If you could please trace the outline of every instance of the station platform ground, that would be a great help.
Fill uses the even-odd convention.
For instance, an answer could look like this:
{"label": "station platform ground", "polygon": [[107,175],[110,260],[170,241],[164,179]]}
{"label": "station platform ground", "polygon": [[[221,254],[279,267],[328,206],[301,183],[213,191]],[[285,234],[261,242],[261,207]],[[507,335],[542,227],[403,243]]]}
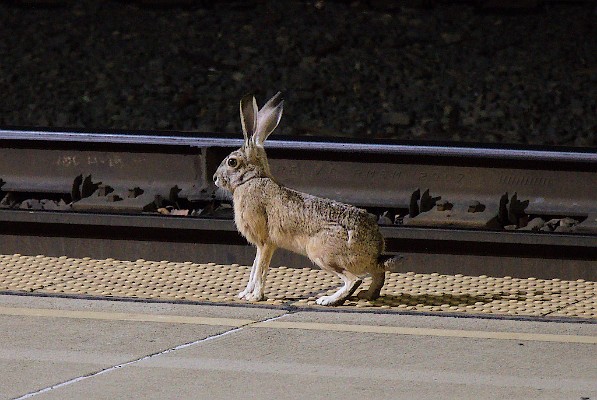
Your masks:
{"label": "station platform ground", "polygon": [[[272,267],[267,278],[266,300],[256,303],[249,303],[236,297],[248,281],[250,267],[236,264],[224,265],[209,263],[102,259],[37,256],[10,254],[0,256],[0,293],[87,298],[119,299],[208,304],[244,305],[248,304],[276,308],[331,309],[316,305],[315,301],[319,296],[333,293],[342,283],[326,271],[312,268],[295,269],[282,266]],[[402,273],[387,272],[386,281],[380,298],[374,301],[361,300],[354,297],[334,310],[441,314],[555,318],[597,320],[597,282],[578,280],[574,281],[503,277]],[[366,290],[370,278],[366,278],[361,288]]]}

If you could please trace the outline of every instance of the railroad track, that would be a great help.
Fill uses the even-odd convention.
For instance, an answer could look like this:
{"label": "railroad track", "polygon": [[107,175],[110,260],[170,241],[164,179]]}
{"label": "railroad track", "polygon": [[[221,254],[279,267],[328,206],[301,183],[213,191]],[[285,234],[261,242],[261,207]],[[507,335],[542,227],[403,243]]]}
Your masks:
{"label": "railroad track", "polygon": [[[377,216],[390,253],[403,255],[396,271],[431,273],[596,280],[597,274],[597,152],[591,150],[518,147],[514,148],[424,144],[337,142],[291,138],[269,140],[267,149],[273,174],[289,187],[365,207]],[[210,179],[218,164],[241,139],[157,132],[74,132],[19,130],[0,130],[0,253],[57,256],[184,261],[251,264],[255,251],[239,236],[233,224],[230,203],[225,194],[218,192]],[[307,259],[281,250],[272,264],[294,267],[311,266]]]}

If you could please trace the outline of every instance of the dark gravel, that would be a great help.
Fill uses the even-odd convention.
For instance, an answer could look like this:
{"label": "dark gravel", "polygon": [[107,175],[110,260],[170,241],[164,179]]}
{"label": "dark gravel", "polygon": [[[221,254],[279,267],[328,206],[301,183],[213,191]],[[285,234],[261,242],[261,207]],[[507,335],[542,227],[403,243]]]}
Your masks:
{"label": "dark gravel", "polygon": [[319,2],[280,1],[221,1],[188,7],[152,8],[130,2],[78,1],[57,7],[26,7],[0,2],[0,126],[26,126],[238,132],[238,101],[244,93],[255,93],[260,103],[280,89],[284,92],[287,110],[279,131],[286,134],[570,145],[597,146],[597,15],[592,3],[552,4],[518,12],[484,11],[466,3],[440,4],[416,8],[396,7],[394,2]]}

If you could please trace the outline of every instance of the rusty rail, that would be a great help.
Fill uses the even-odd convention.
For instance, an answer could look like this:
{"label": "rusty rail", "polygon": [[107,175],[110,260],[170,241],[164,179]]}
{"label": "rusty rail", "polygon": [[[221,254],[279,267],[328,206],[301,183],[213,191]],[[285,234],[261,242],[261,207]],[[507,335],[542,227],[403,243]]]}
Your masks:
{"label": "rusty rail", "polygon": [[[594,279],[597,275],[597,152],[590,150],[518,147],[447,145],[419,143],[305,141],[296,137],[268,141],[268,153],[274,176],[290,187],[362,206],[377,214],[390,252],[404,255],[399,269],[428,272]],[[10,253],[157,259],[250,263],[253,251],[235,231],[225,196],[216,191],[210,178],[221,159],[242,141],[237,138],[158,132],[68,132],[29,130],[0,130],[0,218],[1,252]],[[308,260],[282,251],[273,262],[293,266],[309,266]]]}

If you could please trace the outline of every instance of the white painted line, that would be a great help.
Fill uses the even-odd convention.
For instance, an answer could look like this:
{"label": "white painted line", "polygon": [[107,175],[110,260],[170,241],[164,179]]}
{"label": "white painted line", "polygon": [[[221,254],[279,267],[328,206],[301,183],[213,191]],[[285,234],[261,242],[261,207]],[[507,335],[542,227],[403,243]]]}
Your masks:
{"label": "white painted line", "polygon": [[143,314],[112,312],[65,310],[55,309],[36,309],[9,307],[0,307],[0,315],[60,318],[89,319],[119,321],[152,322],[236,327],[282,329],[292,329],[339,332],[368,333],[398,335],[486,339],[551,342],[566,343],[597,344],[597,336],[569,335],[513,332],[476,331],[427,328],[348,324],[335,324],[312,322],[300,322],[280,321],[273,319],[261,322],[245,319],[183,316],[152,314]]}

